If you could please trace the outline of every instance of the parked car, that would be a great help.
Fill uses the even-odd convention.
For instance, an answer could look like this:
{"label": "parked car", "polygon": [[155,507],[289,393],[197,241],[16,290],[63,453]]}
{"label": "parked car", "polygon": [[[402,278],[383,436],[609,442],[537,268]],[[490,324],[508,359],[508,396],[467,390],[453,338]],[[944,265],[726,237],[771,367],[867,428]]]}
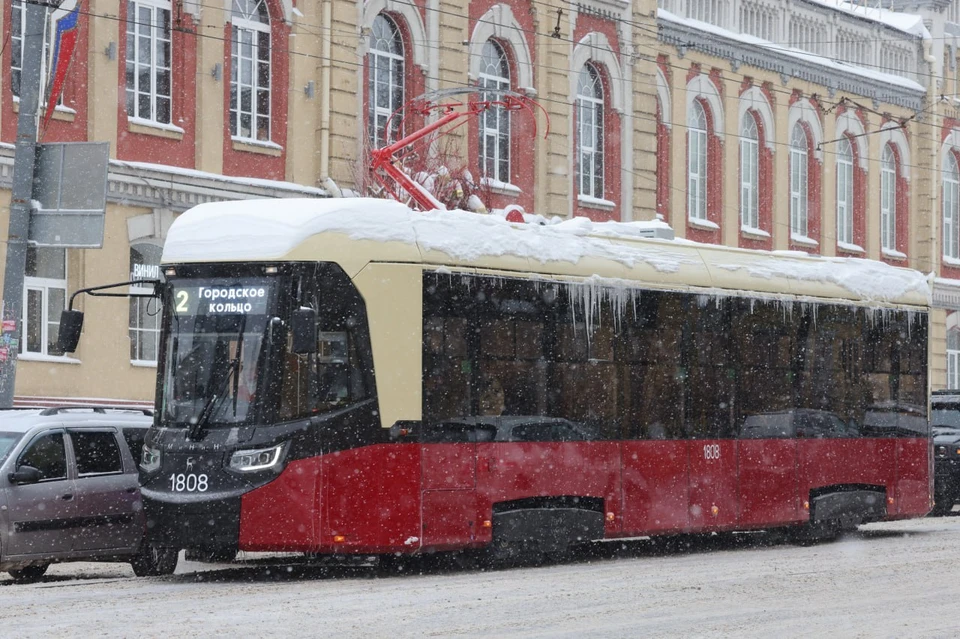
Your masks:
{"label": "parked car", "polygon": [[587,441],[599,439],[599,435],[586,425],[562,418],[543,416],[506,415],[508,416],[490,416],[468,417],[448,420],[425,428],[423,439],[424,443],[489,442],[556,442]]}
{"label": "parked car", "polygon": [[934,505],[931,515],[943,515],[949,513],[960,500],[960,390],[949,389],[933,391],[931,398],[931,427],[933,439],[934,465],[935,474],[934,485]]}
{"label": "parked car", "polygon": [[145,520],[139,488],[137,462],[147,428],[153,423],[150,411],[96,407],[61,407],[49,408],[0,410],[0,571],[6,571],[18,582],[34,581],[42,577],[52,562],[101,560],[130,562],[137,576],[169,574],[175,570],[178,555],[172,551],[154,548],[144,542]]}
{"label": "parked car", "polygon": [[740,429],[740,439],[791,438],[838,438],[855,436],[855,428],[833,413],[821,410],[795,408],[781,411],[749,415],[745,417]]}

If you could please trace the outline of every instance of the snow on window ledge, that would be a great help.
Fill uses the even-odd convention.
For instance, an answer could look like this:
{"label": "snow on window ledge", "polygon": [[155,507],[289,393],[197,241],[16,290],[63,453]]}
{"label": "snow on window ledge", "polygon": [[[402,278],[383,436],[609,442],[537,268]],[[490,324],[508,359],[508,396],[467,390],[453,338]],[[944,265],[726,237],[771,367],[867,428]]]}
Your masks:
{"label": "snow on window ledge", "polygon": [[688,222],[691,226],[703,229],[710,230],[719,230],[719,225],[711,221],[706,219],[688,218]]}
{"label": "snow on window ledge", "polygon": [[812,238],[810,238],[804,235],[800,235],[795,233],[791,233],[790,237],[791,241],[797,244],[811,246],[819,246],[819,242]]}
{"label": "snow on window ledge", "polygon": [[522,193],[522,191],[518,186],[487,177],[483,177],[480,181],[480,185],[487,187],[495,193],[507,195],[518,195]]}
{"label": "snow on window ledge", "polygon": [[960,258],[957,258],[944,255],[942,259],[943,263],[952,266],[960,266]]}
{"label": "snow on window ledge", "polygon": [[837,248],[841,250],[846,252],[859,253],[863,254],[866,251],[858,245],[853,244],[839,241],[837,243]]}
{"label": "snow on window ledge", "polygon": [[65,364],[73,364],[78,365],[82,363],[81,360],[66,356],[55,356],[46,354],[29,352],[19,353],[17,359],[21,361],[30,361]]}
{"label": "snow on window ledge", "polygon": [[184,129],[176,125],[164,123],[128,115],[127,120],[129,125],[154,129],[173,133],[184,134]]}
{"label": "snow on window ledge", "polygon": [[130,362],[132,367],[151,368],[157,368],[157,361],[145,360],[131,360]]}
{"label": "snow on window ledge", "polygon": [[880,251],[884,257],[900,260],[905,260],[908,256],[904,253],[894,249],[884,248]]}
{"label": "snow on window ledge", "polygon": [[577,198],[580,205],[585,207],[610,211],[614,210],[617,207],[615,202],[582,194],[578,194]]}
{"label": "snow on window ledge", "polygon": [[[239,145],[240,148],[247,147],[259,147],[264,150],[270,151],[281,152],[283,151],[283,147],[277,143],[267,140],[259,140],[251,138],[246,138],[238,136],[232,136],[231,139],[236,149]],[[246,149],[257,153],[259,149],[253,148],[255,149]]]}
{"label": "snow on window ledge", "polygon": [[752,227],[745,225],[741,225],[741,233],[748,236],[753,236],[757,238],[770,238],[770,233],[758,228]]}

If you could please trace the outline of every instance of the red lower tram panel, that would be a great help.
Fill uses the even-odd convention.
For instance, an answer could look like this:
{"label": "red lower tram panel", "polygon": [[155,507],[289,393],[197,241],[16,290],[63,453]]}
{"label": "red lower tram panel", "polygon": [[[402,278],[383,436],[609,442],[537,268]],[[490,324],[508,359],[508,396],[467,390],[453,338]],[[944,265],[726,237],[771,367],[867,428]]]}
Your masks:
{"label": "red lower tram panel", "polygon": [[931,491],[929,445],[927,439],[820,439],[591,442],[537,442],[430,444],[381,444],[292,462],[277,479],[241,497],[239,549],[251,551],[294,551],[328,553],[376,553],[475,548],[490,544],[497,514],[518,509],[590,508],[603,514],[603,536],[610,538],[670,533],[757,529],[803,524],[811,518],[811,509],[836,509],[846,494],[867,495],[873,517],[892,519],[922,516],[930,509]]}

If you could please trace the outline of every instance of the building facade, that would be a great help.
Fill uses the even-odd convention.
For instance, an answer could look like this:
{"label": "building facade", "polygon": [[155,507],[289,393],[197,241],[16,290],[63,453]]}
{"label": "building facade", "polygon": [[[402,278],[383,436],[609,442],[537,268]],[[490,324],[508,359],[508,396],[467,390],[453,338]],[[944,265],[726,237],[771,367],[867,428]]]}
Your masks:
{"label": "building facade", "polygon": [[[158,329],[156,301],[93,298],[77,300],[87,319],[79,351],[65,356],[55,347],[58,317],[70,293],[80,287],[156,275],[165,231],[178,213],[201,201],[264,197],[282,218],[284,197],[327,197],[376,193],[366,168],[370,150],[419,128],[427,118],[403,108],[415,97],[436,92],[509,90],[533,99],[543,110],[491,110],[445,137],[445,157],[474,182],[487,210],[514,207],[549,216],[631,221],[663,217],[681,238],[758,250],[785,250],[877,260],[934,274],[936,304],[931,344],[933,387],[960,386],[960,223],[960,82],[958,78],[960,0],[884,1],[882,10],[831,0],[582,0],[574,4],[526,0],[475,0],[467,4],[441,0],[89,0],[82,5],[78,48],[62,98],[40,141],[110,141],[108,201],[103,249],[31,248],[28,260],[21,343],[7,352],[19,355],[16,392],[18,402],[105,400],[150,403],[154,392]],[[22,60],[23,4],[16,0],[3,5],[0,90],[0,200],[9,203]],[[7,230],[6,207],[0,217],[0,235]]]}

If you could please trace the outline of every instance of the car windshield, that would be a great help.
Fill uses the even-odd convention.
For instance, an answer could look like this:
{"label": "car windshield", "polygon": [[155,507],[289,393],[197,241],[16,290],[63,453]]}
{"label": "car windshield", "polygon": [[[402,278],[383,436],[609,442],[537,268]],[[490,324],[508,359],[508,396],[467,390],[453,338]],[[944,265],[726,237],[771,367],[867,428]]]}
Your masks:
{"label": "car windshield", "polygon": [[23,435],[22,433],[0,432],[0,463],[4,460],[9,452],[21,438]]}
{"label": "car windshield", "polygon": [[960,429],[960,407],[942,408],[933,407],[931,414],[931,426],[935,428],[947,428]]}

